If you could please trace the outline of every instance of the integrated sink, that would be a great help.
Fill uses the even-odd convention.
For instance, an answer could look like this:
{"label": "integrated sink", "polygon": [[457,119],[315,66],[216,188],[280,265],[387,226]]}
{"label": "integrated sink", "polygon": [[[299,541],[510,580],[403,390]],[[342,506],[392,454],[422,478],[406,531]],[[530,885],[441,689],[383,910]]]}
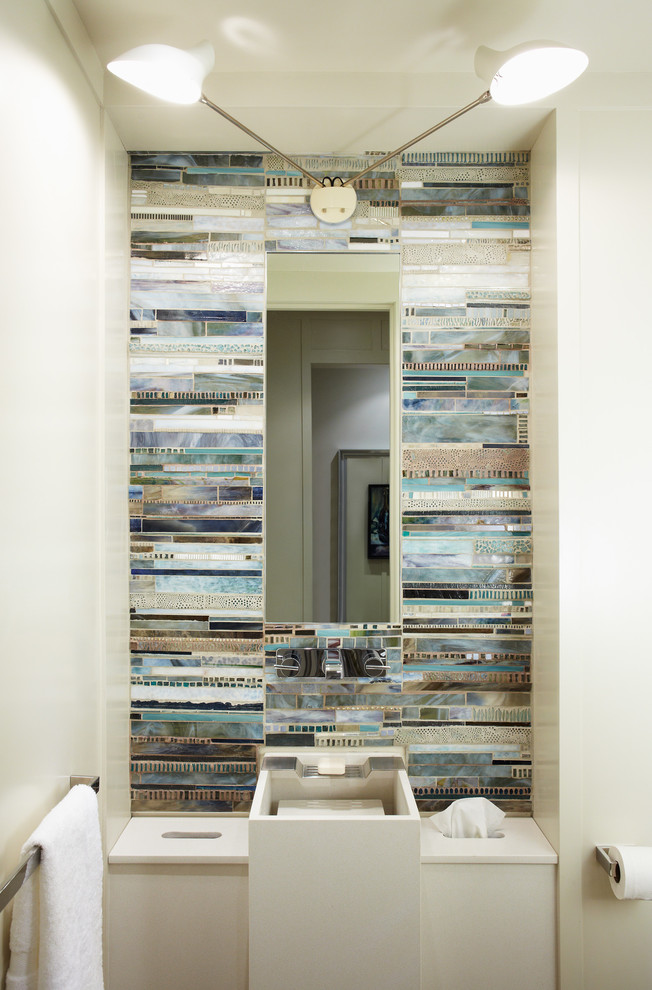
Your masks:
{"label": "integrated sink", "polygon": [[420,819],[409,783],[403,757],[383,750],[370,756],[368,749],[331,754],[321,748],[310,748],[293,754],[284,749],[279,752],[265,751],[250,816],[250,822],[277,816],[279,803],[314,801],[318,818],[317,804],[321,803],[324,807],[344,801],[352,802],[351,815],[355,818],[355,803],[362,801],[375,801],[381,806],[384,817]]}
{"label": "integrated sink", "polygon": [[420,908],[420,819],[407,776],[401,747],[375,747],[333,751],[320,747],[265,749],[249,821],[250,990],[285,990],[303,987],[326,990],[344,982],[362,990],[418,990],[420,981],[419,950]]}

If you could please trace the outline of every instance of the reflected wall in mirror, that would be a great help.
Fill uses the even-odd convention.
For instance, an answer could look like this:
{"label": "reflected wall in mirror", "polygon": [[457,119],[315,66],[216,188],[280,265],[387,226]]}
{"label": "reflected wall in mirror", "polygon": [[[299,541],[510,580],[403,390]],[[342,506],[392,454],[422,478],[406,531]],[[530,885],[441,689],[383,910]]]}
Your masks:
{"label": "reflected wall in mirror", "polygon": [[[368,484],[392,484],[392,469],[397,467],[398,403],[390,401],[391,383],[398,377],[398,364],[390,358],[397,342],[393,330],[398,289],[398,260],[395,256],[270,256],[268,279],[266,415],[266,571],[265,619],[280,622],[378,622],[397,621],[398,571],[394,558],[370,560],[367,555],[367,512]],[[339,542],[339,450],[387,450],[388,456],[378,464],[378,475],[366,477],[357,506],[352,502],[348,537],[349,561],[345,570],[339,564],[343,545]],[[398,521],[392,515],[390,544],[398,545]],[[348,602],[342,579],[349,575]]]}
{"label": "reflected wall in mirror", "polygon": [[390,466],[389,449],[339,450],[337,455],[338,499],[337,540],[338,545],[337,576],[337,621],[344,622],[357,615],[366,615],[369,621],[379,622],[388,621],[389,611],[389,541],[390,508],[389,497]]}
{"label": "reflected wall in mirror", "polygon": [[[338,569],[339,493],[338,452],[343,449],[390,448],[388,316],[382,312],[307,312],[271,311],[267,323],[268,361],[266,399],[267,448],[266,478],[267,498],[267,582],[266,615],[270,621],[305,620],[328,622],[344,619],[371,621],[389,621],[389,561],[368,561],[366,553],[366,527],[367,489],[356,484],[350,492],[348,547],[349,566],[353,567],[357,581],[348,583],[351,600],[347,609],[341,581],[345,574]],[[389,466],[387,460],[370,477],[370,482],[389,483]],[[338,610],[340,598],[345,606]]]}

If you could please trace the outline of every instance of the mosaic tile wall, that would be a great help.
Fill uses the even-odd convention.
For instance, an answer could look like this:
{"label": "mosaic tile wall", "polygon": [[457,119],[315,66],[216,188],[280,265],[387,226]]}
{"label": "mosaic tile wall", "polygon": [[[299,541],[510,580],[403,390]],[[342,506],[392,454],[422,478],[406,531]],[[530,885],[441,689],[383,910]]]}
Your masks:
{"label": "mosaic tile wall", "polygon": [[[320,226],[306,203],[310,184],[275,155],[226,154],[133,155],[132,430],[131,526],[132,530],[132,794],[134,811],[248,811],[255,782],[258,745],[405,745],[414,792],[421,811],[436,811],[457,797],[482,794],[513,814],[530,814],[531,536],[528,464],[529,246],[528,153],[411,153],[360,180],[356,215],[341,227]],[[397,626],[286,626],[263,624],[263,381],[266,251],[361,251],[401,252],[402,370],[402,624]],[[272,654],[281,645],[386,647],[390,669],[383,680],[276,680]],[[361,158],[303,158],[301,164],[318,175],[353,175],[370,162]]]}

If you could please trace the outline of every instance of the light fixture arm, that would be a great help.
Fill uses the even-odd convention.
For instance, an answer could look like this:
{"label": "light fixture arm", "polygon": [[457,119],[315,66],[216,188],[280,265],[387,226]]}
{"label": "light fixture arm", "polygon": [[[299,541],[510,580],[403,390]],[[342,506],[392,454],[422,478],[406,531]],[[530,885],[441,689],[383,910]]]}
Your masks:
{"label": "light fixture arm", "polygon": [[354,185],[363,177],[476,107],[492,100],[504,105],[517,105],[549,95],[576,79],[587,66],[588,58],[583,52],[554,42],[540,41],[521,44],[506,52],[499,52],[483,47],[477,50],[475,63],[476,73],[490,84],[490,88],[475,100],[396,149],[374,160],[360,172],[343,181],[340,176],[319,178],[207,98],[200,87],[214,65],[214,48],[208,40],[188,49],[180,49],[163,44],[141,45],[112,60],[107,67],[114,75],[163,100],[181,104],[201,102],[280,158],[315,185],[310,194],[310,208],[317,219],[327,224],[343,224],[355,214],[357,198]]}
{"label": "light fixture arm", "polygon": [[[492,100],[490,92],[486,91],[480,97],[393,151],[374,161],[362,171],[342,182],[342,186],[349,186],[362,177],[397,156],[401,153],[476,107]],[[222,108],[218,106],[202,93],[199,102],[207,106],[271,151],[278,155],[318,186],[324,187],[324,182],[308,171],[296,161],[265,140]]]}
{"label": "light fixture arm", "polygon": [[219,107],[211,101],[202,93],[198,102],[202,103],[229,121],[255,140],[263,145],[269,150],[278,155],[318,186],[324,186],[324,182],[308,171],[297,162],[272,145],[239,121],[223,109]]}
{"label": "light fixture arm", "polygon": [[448,124],[476,107],[492,100],[490,92],[486,90],[482,95],[472,102],[393,151],[374,161],[363,170],[352,177],[343,182],[344,187],[350,185],[368,173],[372,171]]}

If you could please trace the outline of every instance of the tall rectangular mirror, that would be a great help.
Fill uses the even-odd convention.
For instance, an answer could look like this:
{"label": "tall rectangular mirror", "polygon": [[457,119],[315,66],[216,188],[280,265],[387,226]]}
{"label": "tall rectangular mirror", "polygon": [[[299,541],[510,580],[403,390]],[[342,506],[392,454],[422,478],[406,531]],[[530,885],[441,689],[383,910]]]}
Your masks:
{"label": "tall rectangular mirror", "polygon": [[[287,253],[267,255],[266,492],[265,619],[272,622],[399,622],[400,383],[400,345],[398,330],[399,255]],[[388,557],[376,547],[369,551],[370,531],[377,542],[384,526],[389,533]],[[346,463],[357,464],[353,472],[342,472],[343,452],[368,452]],[[389,520],[384,518],[387,503],[379,496],[389,492]],[[371,485],[376,502],[369,502]]]}

